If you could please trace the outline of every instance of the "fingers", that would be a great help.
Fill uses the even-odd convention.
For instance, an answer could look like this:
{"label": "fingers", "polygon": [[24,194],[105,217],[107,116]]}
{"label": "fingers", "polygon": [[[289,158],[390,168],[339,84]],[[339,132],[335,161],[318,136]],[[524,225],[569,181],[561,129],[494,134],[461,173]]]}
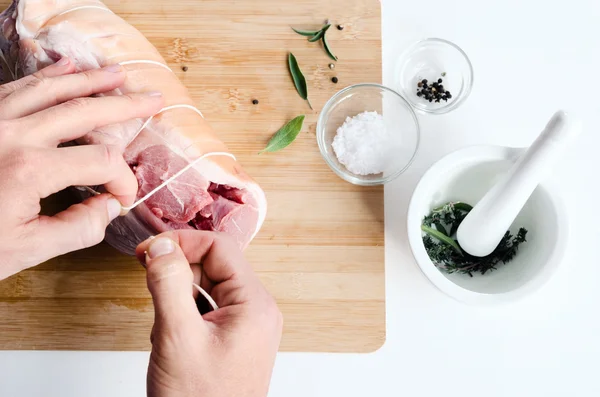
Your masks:
{"label": "fingers", "polygon": [[[10,95],[2,104],[0,112],[0,118],[5,120],[24,117],[75,98],[87,97],[93,94],[107,92],[115,89],[122,85],[126,77],[125,71],[120,65],[116,64],[104,68],[87,71],[82,73],[54,76],[46,76],[36,77]],[[53,68],[60,70],[60,66]]]}
{"label": "fingers", "polygon": [[131,205],[135,199],[138,188],[137,180],[117,147],[108,145],[86,145],[60,148],[31,150],[23,152],[21,162],[27,171],[20,176],[24,183],[28,183],[35,187],[41,199],[70,186],[87,186],[104,185],[105,189],[119,200],[124,205]]}
{"label": "fingers", "polygon": [[[15,81],[5,84],[0,87],[0,99],[3,100],[15,92],[35,81],[41,81],[48,78],[65,75],[75,72],[75,64],[68,59],[70,58],[63,58],[57,62],[37,72]],[[5,103],[2,103],[2,107],[4,107]]]}
{"label": "fingers", "polygon": [[107,194],[90,198],[79,204],[74,205],[52,217],[41,216],[29,226],[33,229],[31,240],[35,255],[41,255],[34,263],[40,263],[57,256],[70,252],[94,246],[103,240],[107,225],[119,215],[121,207],[119,201]]}
{"label": "fingers", "polygon": [[149,290],[153,298],[155,309],[156,320],[163,325],[176,327],[188,324],[195,318],[201,319],[192,293],[194,277],[192,270],[181,248],[171,239],[165,236],[161,236],[150,241],[147,245],[147,250],[145,254],[145,263],[147,271],[147,282]]}
{"label": "fingers", "polygon": [[23,133],[23,139],[34,145],[53,146],[76,139],[99,127],[124,122],[136,118],[144,118],[152,116],[162,108],[163,100],[161,93],[154,92],[139,94],[110,96],[95,98],[77,98],[18,120],[18,126]]}
{"label": "fingers", "polygon": [[[215,287],[208,289],[219,307],[241,304],[265,294],[264,288],[236,244],[230,239],[223,235],[217,233],[188,230],[184,231],[180,230],[166,233],[160,236],[167,236],[178,243],[190,263],[203,263],[203,274]],[[151,242],[141,243],[136,252],[138,259],[143,260],[143,253]],[[203,289],[206,285],[203,280]]]}

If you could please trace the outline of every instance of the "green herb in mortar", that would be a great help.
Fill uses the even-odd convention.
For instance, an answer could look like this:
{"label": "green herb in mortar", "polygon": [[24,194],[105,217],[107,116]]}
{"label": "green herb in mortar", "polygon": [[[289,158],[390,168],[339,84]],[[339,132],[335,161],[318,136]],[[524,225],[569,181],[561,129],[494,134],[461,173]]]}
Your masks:
{"label": "green herb in mortar", "polygon": [[265,149],[258,154],[265,152],[275,152],[285,148],[295,140],[302,128],[303,122],[305,118],[305,114],[300,116],[298,116],[290,121],[273,135]]}
{"label": "green herb in mortar", "polygon": [[439,269],[449,273],[458,273],[467,274],[472,277],[473,273],[480,272],[482,275],[489,271],[495,270],[498,263],[507,263],[513,259],[521,243],[525,242],[528,231],[524,228],[520,228],[516,236],[507,231],[498,246],[490,255],[483,257],[472,256],[462,250],[455,236],[460,224],[472,209],[471,205],[460,202],[452,202],[443,206],[436,208],[427,216],[423,220],[421,228],[424,233],[423,242],[426,250],[431,260]]}
{"label": "green herb in mortar", "polygon": [[306,100],[311,110],[313,109],[308,98],[307,85],[306,80],[301,70],[295,57],[292,53],[289,53],[288,60],[288,64],[291,75],[295,86],[298,93],[302,99]]}

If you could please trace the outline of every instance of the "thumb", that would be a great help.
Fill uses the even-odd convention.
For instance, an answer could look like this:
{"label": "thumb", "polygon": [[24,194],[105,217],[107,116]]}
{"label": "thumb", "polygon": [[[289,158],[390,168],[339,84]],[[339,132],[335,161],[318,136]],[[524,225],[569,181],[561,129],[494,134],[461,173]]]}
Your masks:
{"label": "thumb", "polygon": [[180,326],[189,323],[194,318],[201,318],[198,311],[193,295],[193,273],[189,263],[181,249],[173,240],[167,237],[157,237],[150,242],[145,253],[145,264],[147,271],[147,285],[153,299],[157,324]]}
{"label": "thumb", "polygon": [[81,203],[73,205],[67,209],[51,217],[47,216],[39,216],[38,221],[35,225],[32,242],[40,256],[36,264],[66,253],[90,247],[100,243],[104,238],[106,228],[111,221],[119,215],[121,208],[120,202],[108,193],[89,198]]}

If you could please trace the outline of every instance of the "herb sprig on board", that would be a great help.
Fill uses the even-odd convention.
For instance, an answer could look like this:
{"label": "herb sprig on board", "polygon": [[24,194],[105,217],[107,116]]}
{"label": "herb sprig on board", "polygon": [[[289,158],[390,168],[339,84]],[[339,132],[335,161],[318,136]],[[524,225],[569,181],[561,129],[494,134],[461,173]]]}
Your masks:
{"label": "herb sprig on board", "polygon": [[472,209],[471,205],[460,202],[452,202],[443,206],[436,208],[427,216],[423,220],[421,228],[424,233],[423,240],[425,248],[431,260],[439,269],[449,273],[458,273],[467,274],[472,277],[474,272],[484,274],[489,271],[495,270],[500,263],[506,263],[512,260],[517,253],[520,244],[526,241],[527,230],[521,227],[515,237],[508,230],[497,247],[490,255],[483,257],[473,256],[462,250],[455,236],[460,224]]}
{"label": "herb sprig on board", "polygon": [[290,121],[276,132],[272,137],[265,148],[259,154],[266,152],[275,152],[283,149],[292,143],[296,138],[302,128],[305,117],[305,115],[301,115],[296,117]]}
{"label": "herb sprig on board", "polygon": [[289,53],[288,58],[288,62],[289,70],[293,80],[294,84],[299,95],[302,99],[306,100],[311,110],[313,109],[311,104],[308,98],[308,90],[306,80],[299,66],[295,56],[291,53]]}
{"label": "herb sprig on board", "polygon": [[327,22],[322,28],[316,31],[312,30],[300,30],[292,27],[292,30],[300,35],[307,37],[309,42],[316,42],[322,39],[324,49],[329,57],[334,61],[338,61],[338,57],[334,55],[329,44],[327,40],[326,33],[332,25]]}

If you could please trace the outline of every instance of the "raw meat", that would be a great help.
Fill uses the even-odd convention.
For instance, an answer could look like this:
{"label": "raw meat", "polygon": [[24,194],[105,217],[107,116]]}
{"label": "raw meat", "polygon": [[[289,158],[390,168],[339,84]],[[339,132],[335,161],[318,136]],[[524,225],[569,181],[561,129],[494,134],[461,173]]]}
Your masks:
{"label": "raw meat", "polygon": [[[0,77],[5,82],[34,72],[68,55],[75,63],[79,71],[102,67],[116,63],[122,63],[128,73],[126,83],[119,89],[104,95],[119,95],[135,92],[160,91],[165,98],[165,106],[180,105],[195,105],[185,87],[168,68],[164,59],[140,32],[113,13],[99,0],[14,0],[10,7],[0,15],[0,48],[2,57]],[[137,244],[151,235],[174,229],[188,229],[215,230],[232,235],[242,248],[246,247],[260,229],[265,218],[267,203],[263,192],[234,159],[224,156],[213,156],[198,161],[195,166],[128,214],[115,220],[107,229],[106,241],[123,252],[132,254]],[[137,177],[139,185],[138,198],[142,197],[192,161],[209,152],[228,152],[227,147],[214,133],[202,116],[188,108],[175,108],[156,115],[146,127],[139,132],[145,120],[141,119],[97,129],[73,143],[78,144],[114,144],[122,148],[124,157]]]}

